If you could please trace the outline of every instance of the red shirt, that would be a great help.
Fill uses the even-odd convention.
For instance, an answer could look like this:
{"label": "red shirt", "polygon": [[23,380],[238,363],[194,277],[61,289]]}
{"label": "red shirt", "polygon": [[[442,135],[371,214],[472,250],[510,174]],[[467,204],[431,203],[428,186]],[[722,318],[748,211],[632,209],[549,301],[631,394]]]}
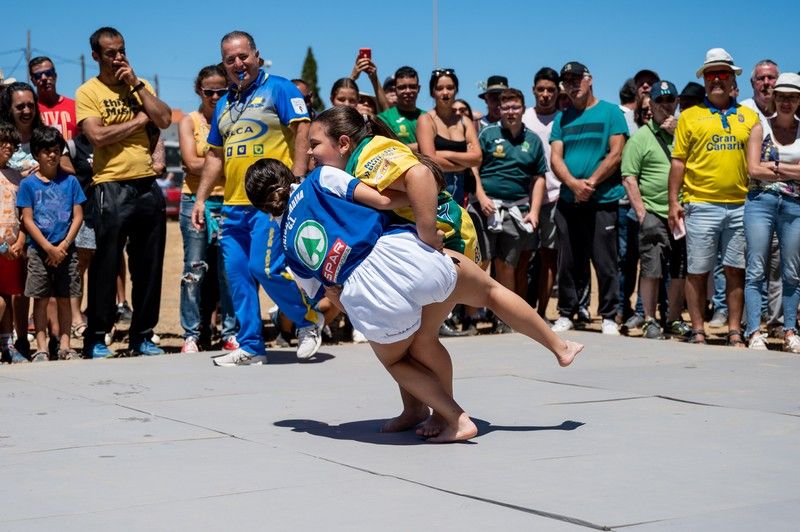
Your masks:
{"label": "red shirt", "polygon": [[40,101],[38,103],[40,115],[44,124],[59,129],[66,140],[70,140],[78,134],[78,129],[76,117],[75,101],[64,96],[59,96],[59,100],[56,105],[52,107],[48,107]]}

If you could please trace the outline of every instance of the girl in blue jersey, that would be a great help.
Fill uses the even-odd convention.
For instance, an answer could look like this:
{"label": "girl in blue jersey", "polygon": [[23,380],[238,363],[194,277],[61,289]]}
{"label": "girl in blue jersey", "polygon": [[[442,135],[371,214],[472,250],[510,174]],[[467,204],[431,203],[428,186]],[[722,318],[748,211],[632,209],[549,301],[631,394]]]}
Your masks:
{"label": "girl in blue jersey", "polygon": [[391,225],[387,214],[376,209],[389,210],[408,203],[407,195],[394,191],[379,192],[340,170],[329,166],[319,167],[293,190],[295,180],[290,170],[278,160],[264,159],[253,164],[247,171],[244,188],[254,207],[281,218],[281,232],[288,262],[295,277],[310,296],[319,296],[324,290],[365,334],[379,359],[399,385],[441,416],[443,426],[436,436],[427,441],[438,443],[471,439],[478,429],[452,397],[452,387],[430,369],[442,362],[430,363],[432,358],[449,357],[444,346],[415,344],[421,328],[425,322],[438,325],[456,302],[489,307],[516,330],[534,339],[552,351],[561,366],[568,366],[584,346],[559,339],[523,300],[492,279],[474,263],[459,253],[448,251],[452,259],[419,240],[412,227]]}

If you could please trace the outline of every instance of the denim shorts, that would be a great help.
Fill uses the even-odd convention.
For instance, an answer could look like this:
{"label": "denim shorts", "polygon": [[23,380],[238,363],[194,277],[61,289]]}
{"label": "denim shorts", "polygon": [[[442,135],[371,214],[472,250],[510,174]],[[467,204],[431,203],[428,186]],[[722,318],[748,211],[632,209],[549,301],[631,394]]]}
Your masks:
{"label": "denim shorts", "polygon": [[697,202],[685,204],[685,220],[688,269],[688,274],[703,274],[711,271],[715,268],[718,252],[722,257],[722,264],[729,267],[745,269],[745,238],[743,222],[744,212],[744,204],[704,203]]}

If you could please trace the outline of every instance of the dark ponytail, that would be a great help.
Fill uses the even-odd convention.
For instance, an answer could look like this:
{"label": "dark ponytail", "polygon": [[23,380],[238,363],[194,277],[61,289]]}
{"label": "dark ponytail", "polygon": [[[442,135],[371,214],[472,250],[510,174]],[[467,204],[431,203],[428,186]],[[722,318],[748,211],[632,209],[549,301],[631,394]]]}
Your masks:
{"label": "dark ponytail", "polygon": [[245,175],[245,190],[248,198],[255,208],[277,217],[282,215],[286,210],[288,201],[291,191],[291,185],[296,181],[290,169],[282,162],[275,159],[266,158],[257,161],[248,168]]}

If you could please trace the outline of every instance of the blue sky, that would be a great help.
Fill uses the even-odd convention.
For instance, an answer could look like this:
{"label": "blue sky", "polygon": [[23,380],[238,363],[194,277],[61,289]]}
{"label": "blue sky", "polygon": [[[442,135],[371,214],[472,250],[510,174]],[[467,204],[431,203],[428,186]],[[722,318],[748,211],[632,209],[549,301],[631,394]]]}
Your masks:
{"label": "blue sky", "polygon": [[[31,29],[33,53],[53,56],[59,73],[59,92],[72,97],[80,81],[79,55],[86,54],[87,78],[98,73],[88,45],[88,36],[100,26],[112,25],[124,34],[129,58],[136,72],[152,81],[153,74],[159,74],[161,96],[169,105],[189,111],[199,103],[192,89],[193,78],[202,66],[219,61],[219,39],[225,32],[240,28],[253,34],[263,56],[274,63],[269,72],[290,78],[299,76],[307,47],[312,46],[318,65],[319,84],[326,106],[332,81],[349,74],[359,47],[371,47],[382,79],[406,63],[419,70],[423,87],[418,104],[426,110],[431,104],[426,85],[434,64],[432,0],[406,0],[399,2],[352,0],[345,2],[318,1],[196,2],[182,0],[162,1],[113,2],[44,0],[36,2],[11,1],[0,37],[0,67],[9,75],[25,81],[26,71],[21,49],[25,46],[26,30]],[[588,65],[594,76],[595,94],[617,103],[617,92],[624,80],[641,68],[651,68],[680,87],[694,78],[708,48],[719,46],[726,48],[746,71],[740,82],[743,97],[752,94],[747,79],[753,63],[768,56],[785,70],[800,71],[796,29],[800,16],[800,1],[777,0],[760,5],[737,0],[721,3],[714,13],[702,13],[708,4],[685,0],[657,3],[626,1],[607,3],[580,1],[573,2],[438,0],[438,66],[454,68],[461,81],[460,95],[481,110],[478,84],[492,74],[503,74],[530,99],[532,75],[543,65],[558,69],[567,61],[576,60]],[[361,89],[369,88],[366,79],[360,78]],[[757,17],[764,16],[764,25],[758,26]]]}

